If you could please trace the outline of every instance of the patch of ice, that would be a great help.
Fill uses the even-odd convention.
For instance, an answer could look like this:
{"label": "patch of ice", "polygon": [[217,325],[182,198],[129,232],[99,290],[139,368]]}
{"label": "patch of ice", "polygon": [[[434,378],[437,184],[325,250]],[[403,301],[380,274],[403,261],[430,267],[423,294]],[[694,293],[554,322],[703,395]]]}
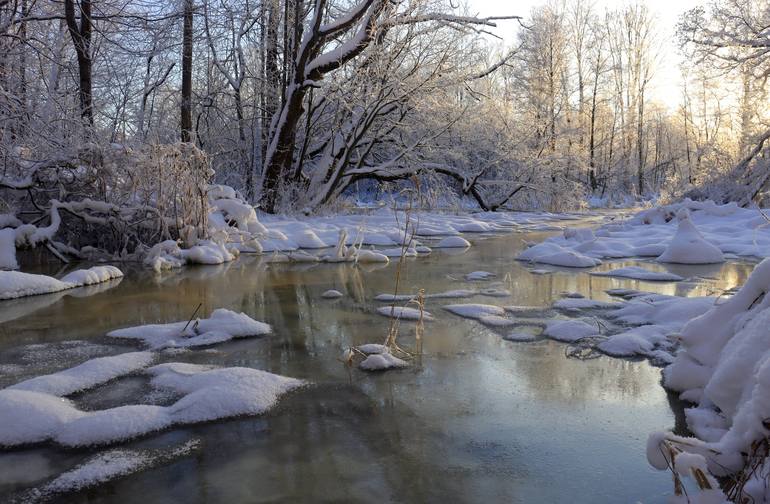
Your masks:
{"label": "patch of ice", "polygon": [[669,272],[660,272],[648,270],[644,268],[636,266],[632,266],[601,272],[592,272],[591,275],[600,276],[627,278],[646,281],[674,282],[683,280],[683,277]]}
{"label": "patch of ice", "polygon": [[421,319],[425,321],[431,321],[435,319],[429,311],[424,311],[421,313],[419,309],[408,307],[392,306],[386,306],[384,307],[380,307],[376,310],[378,314],[388,317],[396,318],[402,320],[411,320],[416,321]]}
{"label": "patch of ice", "polygon": [[497,276],[493,273],[485,271],[475,271],[465,275],[465,279],[469,281],[481,281],[488,280]]}
{"label": "patch of ice", "polygon": [[442,308],[456,315],[467,318],[478,319],[485,316],[495,316],[502,317],[505,313],[505,309],[498,306],[482,304],[453,304],[443,306]]}

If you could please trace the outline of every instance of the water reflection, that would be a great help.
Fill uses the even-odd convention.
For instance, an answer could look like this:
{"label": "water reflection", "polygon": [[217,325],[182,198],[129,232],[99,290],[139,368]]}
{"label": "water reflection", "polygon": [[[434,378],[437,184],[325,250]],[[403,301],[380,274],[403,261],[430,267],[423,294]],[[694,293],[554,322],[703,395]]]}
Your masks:
{"label": "water reflection", "polygon": [[[192,456],[68,498],[68,502],[140,502],[377,501],[642,502],[662,502],[671,485],[667,475],[647,468],[643,443],[649,431],[681,426],[659,384],[660,372],[647,364],[603,357],[586,361],[566,358],[564,345],[554,342],[516,343],[503,340],[495,331],[442,310],[443,303],[472,302],[501,305],[546,306],[566,291],[606,300],[605,289],[630,288],[679,295],[704,295],[732,288],[745,280],[752,266],[744,263],[702,267],[664,266],[649,262],[617,261],[600,265],[599,270],[636,265],[698,279],[673,284],[591,276],[587,272],[552,268],[552,274],[536,275],[512,257],[523,247],[522,234],[480,239],[461,255],[438,249],[428,257],[404,262],[402,292],[425,289],[427,293],[490,285],[460,281],[465,273],[481,269],[492,272],[513,295],[507,298],[480,297],[469,300],[429,300],[427,307],[438,319],[426,325],[421,363],[405,371],[376,375],[347,370],[336,359],[347,346],[384,340],[390,320],[376,315],[376,294],[392,292],[396,265],[271,264],[254,255],[223,266],[188,268],[159,275],[130,267],[126,279],[111,290],[86,298],[66,296],[47,303],[19,302],[0,326],[0,363],[17,361],[21,346],[32,344],[55,350],[63,342],[78,339],[123,352],[103,335],[116,327],[188,319],[200,303],[202,314],[225,306],[274,325],[274,335],[262,339],[232,341],[213,350],[181,353],[164,359],[254,367],[310,380],[317,385],[290,395],[270,415],[179,429],[131,443],[129,447],[160,446],[200,436],[204,448]],[[23,477],[9,470],[0,481],[0,495],[28,488],[72,466],[93,452],[40,448],[0,454],[0,469],[18,465],[30,467]],[[76,398],[81,407],[99,408],[142,399],[149,390],[145,379],[128,378]],[[47,367],[58,370],[85,360],[89,355],[56,354]],[[403,323],[401,341],[406,346],[415,345],[410,324]],[[334,287],[346,296],[332,301],[321,298],[321,293]],[[0,365],[0,384],[19,380],[6,373]],[[527,240],[543,239],[544,233],[530,233]]]}

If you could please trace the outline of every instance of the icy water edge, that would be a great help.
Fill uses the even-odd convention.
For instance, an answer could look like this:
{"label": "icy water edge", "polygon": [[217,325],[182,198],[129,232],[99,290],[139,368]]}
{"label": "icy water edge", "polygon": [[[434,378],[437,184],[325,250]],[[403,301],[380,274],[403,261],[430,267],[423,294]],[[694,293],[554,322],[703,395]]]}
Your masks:
{"label": "icy water edge", "polygon": [[[624,287],[685,296],[714,294],[743,283],[753,265],[744,262],[702,267],[668,267],[674,273],[699,280],[674,283],[655,283],[591,276],[585,271],[550,268],[548,275],[529,272],[537,267],[512,260],[524,242],[544,239],[546,233],[517,233],[504,235],[469,237],[475,246],[463,253],[435,250],[431,256],[406,261],[402,285],[407,293],[422,287],[429,293],[486,284],[463,281],[463,274],[476,270],[495,272],[513,294],[506,298],[479,297],[465,300],[430,300],[427,307],[438,319],[426,325],[422,360],[407,370],[370,374],[346,368],[338,359],[347,346],[383,341],[390,321],[375,314],[377,294],[392,292],[396,266],[306,265],[266,264],[258,257],[244,256],[230,265],[193,267],[160,275],[129,267],[123,281],[89,290],[34,297],[0,304],[0,386],[75,365],[87,359],[135,349],[104,337],[108,330],[126,326],[188,319],[198,305],[203,316],[222,306],[272,324],[274,335],[167,356],[163,360],[252,367],[307,380],[314,384],[284,397],[276,409],[264,416],[179,428],[120,445],[124,447],[154,449],[200,438],[202,447],[190,455],[104,485],[54,499],[63,502],[219,503],[262,502],[566,502],[585,503],[664,502],[671,491],[670,475],[649,468],[644,453],[646,436],[654,430],[681,428],[681,407],[660,387],[660,370],[645,362],[601,357],[582,360],[567,357],[565,344],[547,340],[525,343],[504,341],[502,332],[445,312],[440,305],[462,302],[508,305],[544,306],[561,297],[561,292],[578,292],[590,298],[608,299],[605,289]],[[40,485],[94,455],[99,450],[66,450],[53,446],[0,452],[0,502]],[[150,390],[146,378],[134,375],[72,398],[83,409],[98,409],[139,402]],[[599,269],[639,264],[662,271],[658,264],[615,260]],[[331,301],[320,297],[330,287],[346,293],[344,298]],[[414,344],[409,325],[403,325],[402,344]]]}

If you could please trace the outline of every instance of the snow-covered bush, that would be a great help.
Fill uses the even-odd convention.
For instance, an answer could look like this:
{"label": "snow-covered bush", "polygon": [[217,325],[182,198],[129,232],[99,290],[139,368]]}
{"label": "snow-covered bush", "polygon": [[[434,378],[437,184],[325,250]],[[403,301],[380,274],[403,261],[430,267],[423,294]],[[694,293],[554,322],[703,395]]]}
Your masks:
{"label": "snow-covered bush", "polygon": [[[207,156],[192,144],[144,145],[136,149],[116,144],[103,145],[89,144],[73,152],[63,152],[55,156],[43,152],[26,154],[16,160],[0,181],[0,196],[8,207],[23,213],[25,222],[11,215],[3,219],[2,226],[15,229],[16,247],[32,247],[43,244],[60,254],[68,254],[86,258],[108,254],[125,256],[164,240],[184,238],[192,242],[207,235],[209,206],[206,191],[212,174]],[[30,161],[37,157],[44,157],[45,161]]]}

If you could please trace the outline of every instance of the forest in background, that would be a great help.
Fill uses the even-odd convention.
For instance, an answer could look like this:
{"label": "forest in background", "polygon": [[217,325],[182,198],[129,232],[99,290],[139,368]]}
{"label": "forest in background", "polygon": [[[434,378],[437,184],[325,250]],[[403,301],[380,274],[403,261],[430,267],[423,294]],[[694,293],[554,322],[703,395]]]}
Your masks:
{"label": "forest in background", "polygon": [[[186,224],[200,222],[208,183],[232,185],[251,203],[266,212],[315,212],[366,194],[395,194],[403,181],[419,183],[425,206],[567,210],[593,204],[629,204],[641,199],[691,197],[748,203],[762,200],[768,176],[764,142],[770,137],[766,116],[770,7],[768,1],[718,0],[686,13],[680,21],[677,41],[662,41],[654,17],[643,2],[602,10],[587,0],[552,1],[529,12],[501,12],[499,17],[477,18],[468,7],[445,0],[61,0],[0,0],[0,202],[1,226],[45,223],[55,206],[82,227],[75,235],[95,237],[106,226],[117,238],[129,227],[160,229],[176,237]],[[662,54],[675,46],[686,54],[680,105],[673,110],[649,97]],[[510,48],[489,43],[500,29],[519,31]],[[99,238],[108,249],[111,238]]]}

